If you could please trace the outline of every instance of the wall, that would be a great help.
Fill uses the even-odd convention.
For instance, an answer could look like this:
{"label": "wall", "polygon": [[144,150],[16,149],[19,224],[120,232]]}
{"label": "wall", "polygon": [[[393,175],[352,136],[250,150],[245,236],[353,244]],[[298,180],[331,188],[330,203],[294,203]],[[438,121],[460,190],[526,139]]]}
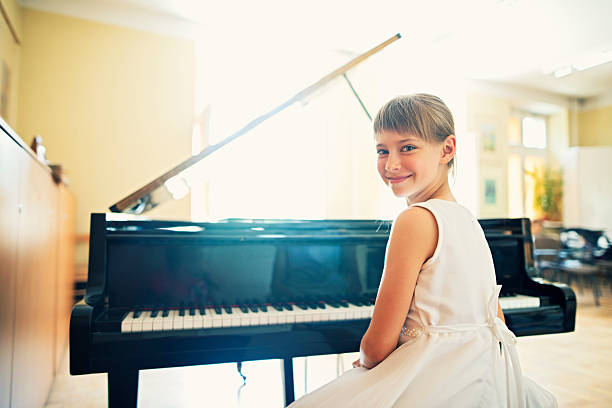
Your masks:
{"label": "wall", "polygon": [[574,147],[567,149],[563,156],[564,168],[564,224],[568,226],[577,226],[595,229],[605,228],[612,232],[612,183],[610,183],[609,176],[612,172],[612,146],[588,146],[586,147]]}
{"label": "wall", "polygon": [[[507,177],[507,150],[508,142],[507,129],[513,106],[509,100],[497,96],[479,92],[470,92],[467,96],[467,130],[475,139],[478,170],[475,176],[478,183],[478,217],[483,218],[503,217],[508,215]],[[495,182],[495,203],[486,202],[484,189],[488,180]],[[486,134],[494,133],[495,142],[493,151],[487,151],[484,147]]]}
{"label": "wall", "polygon": [[578,140],[579,146],[612,146],[612,105],[579,111],[578,116]]}
{"label": "wall", "polygon": [[[6,20],[0,16],[0,114],[9,125],[15,127],[17,122],[17,113],[20,67],[20,57],[21,49],[9,27]],[[16,0],[1,0],[0,3],[7,13],[11,23],[15,30],[18,38],[21,38],[22,9],[18,4]],[[2,106],[6,103],[6,107],[3,111]],[[5,103],[1,98],[6,98]]]}
{"label": "wall", "polygon": [[570,141],[570,122],[569,120],[570,112],[567,108],[562,110],[549,116],[547,122],[547,133],[548,154],[547,158],[550,164],[554,168],[561,168],[561,158],[565,150],[569,147]]}
{"label": "wall", "polygon": [[[89,233],[89,213],[105,212],[109,206],[190,156],[194,93],[194,46],[191,40],[180,39],[24,8],[22,25],[21,78],[20,86],[18,131],[27,142],[36,134],[41,135],[47,148],[47,159],[62,164],[77,200],[77,233]],[[149,215],[158,218],[189,218],[188,199],[164,205]]]}

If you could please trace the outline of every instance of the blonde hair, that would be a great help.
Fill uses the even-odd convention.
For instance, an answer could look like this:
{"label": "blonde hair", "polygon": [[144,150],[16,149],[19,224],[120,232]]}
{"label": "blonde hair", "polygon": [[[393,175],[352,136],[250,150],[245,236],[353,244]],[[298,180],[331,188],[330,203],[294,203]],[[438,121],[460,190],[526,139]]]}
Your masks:
{"label": "blonde hair", "polygon": [[[445,141],[448,136],[455,134],[454,125],[452,114],[444,102],[436,96],[423,93],[395,97],[384,105],[377,113],[373,123],[373,129],[375,134],[385,131],[393,131],[399,133],[407,133],[418,136],[429,142],[434,141],[440,143]],[[454,167],[455,157],[448,164],[449,169]]]}

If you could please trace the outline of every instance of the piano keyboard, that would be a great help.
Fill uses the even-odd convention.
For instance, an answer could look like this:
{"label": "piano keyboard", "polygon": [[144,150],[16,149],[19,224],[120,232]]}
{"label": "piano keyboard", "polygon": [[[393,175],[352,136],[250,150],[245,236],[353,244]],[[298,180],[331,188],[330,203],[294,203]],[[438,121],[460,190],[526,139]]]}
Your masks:
{"label": "piano keyboard", "polygon": [[[260,326],[308,322],[340,321],[347,320],[368,319],[372,317],[374,305],[353,304],[347,302],[340,305],[332,306],[326,303],[320,303],[315,306],[293,305],[289,307],[257,306],[212,307],[200,308],[130,311],[123,319],[121,323],[121,333],[167,331],[235,327]],[[521,295],[507,297],[500,297],[500,303],[503,310],[527,308],[540,306],[540,298]]]}
{"label": "piano keyboard", "polygon": [[292,305],[288,307],[275,307],[266,305],[261,307],[246,306],[238,307],[213,307],[186,309],[178,309],[131,311],[124,317],[121,323],[121,333],[140,332],[169,331],[197,329],[236,327],[259,326],[308,322],[341,321],[348,320],[367,319],[371,318],[374,306],[359,304],[345,303],[332,306],[326,303],[320,303],[315,306],[297,305]]}
{"label": "piano keyboard", "polygon": [[501,297],[499,299],[502,310],[521,309],[523,308],[540,307],[540,298],[536,297],[521,295],[517,295],[513,296]]}

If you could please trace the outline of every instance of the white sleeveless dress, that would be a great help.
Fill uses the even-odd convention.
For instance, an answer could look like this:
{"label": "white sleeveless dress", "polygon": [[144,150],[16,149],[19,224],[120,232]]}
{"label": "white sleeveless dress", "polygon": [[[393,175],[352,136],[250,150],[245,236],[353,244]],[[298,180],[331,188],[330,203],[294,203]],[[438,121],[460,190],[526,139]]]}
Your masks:
{"label": "white sleeveless dress", "polygon": [[438,225],[438,242],[433,256],[422,266],[404,326],[398,336],[398,348],[373,369],[353,368],[337,379],[294,402],[292,407],[557,407],[556,401],[553,395],[522,375],[517,353],[515,336],[497,316],[498,297],[501,286],[497,286],[491,254],[479,223],[468,209],[454,202],[434,199],[416,205],[426,208],[434,215]]}

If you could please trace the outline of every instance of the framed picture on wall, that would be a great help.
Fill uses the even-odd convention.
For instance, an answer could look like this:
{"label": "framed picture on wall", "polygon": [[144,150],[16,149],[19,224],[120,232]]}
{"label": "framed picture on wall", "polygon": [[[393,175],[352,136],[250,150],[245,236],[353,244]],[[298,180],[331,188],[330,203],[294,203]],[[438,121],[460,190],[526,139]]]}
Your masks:
{"label": "framed picture on wall", "polygon": [[4,118],[8,120],[9,109],[10,91],[10,79],[11,75],[9,65],[4,61],[2,61],[2,67],[0,87],[0,115]]}
{"label": "framed picture on wall", "polygon": [[506,216],[507,208],[507,198],[504,167],[500,165],[481,165],[480,170],[479,184],[480,208],[480,213],[485,216],[500,217]]}
{"label": "framed picture on wall", "polygon": [[475,128],[474,130],[477,136],[477,141],[481,158],[488,159],[493,159],[499,157],[501,150],[501,143],[503,143],[501,120],[495,116],[491,115],[479,115],[474,119]]}

